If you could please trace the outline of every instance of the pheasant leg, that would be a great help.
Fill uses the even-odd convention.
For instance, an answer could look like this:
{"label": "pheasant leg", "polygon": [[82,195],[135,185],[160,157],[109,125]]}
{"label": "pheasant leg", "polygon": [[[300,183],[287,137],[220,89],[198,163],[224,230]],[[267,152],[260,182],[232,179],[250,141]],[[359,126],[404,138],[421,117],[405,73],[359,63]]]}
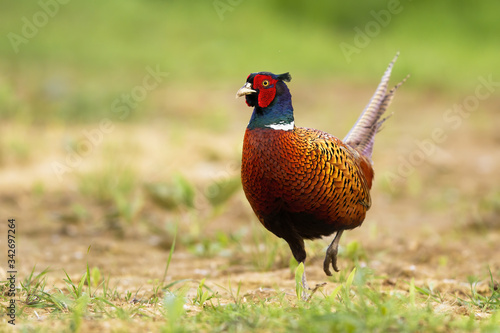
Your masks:
{"label": "pheasant leg", "polygon": [[336,235],[332,242],[329,246],[326,252],[324,263],[324,271],[326,275],[331,276],[332,274],[330,270],[330,264],[337,273],[339,270],[337,266],[337,260],[338,248],[339,242],[343,232],[343,230],[339,230],[336,234]]}

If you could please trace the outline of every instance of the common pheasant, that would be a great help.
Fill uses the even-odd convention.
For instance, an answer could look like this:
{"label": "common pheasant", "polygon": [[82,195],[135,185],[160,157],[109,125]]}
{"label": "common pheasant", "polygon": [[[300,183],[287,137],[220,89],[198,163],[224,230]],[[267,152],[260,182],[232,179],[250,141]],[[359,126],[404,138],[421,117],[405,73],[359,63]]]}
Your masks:
{"label": "common pheasant", "polygon": [[[254,108],[244,138],[241,173],[243,187],[246,197],[261,223],[270,231],[287,242],[295,259],[300,263],[304,263],[306,258],[304,239],[314,239],[337,233],[326,251],[323,268],[327,275],[331,275],[330,266],[338,272],[337,261],[338,245],[343,232],[361,225],[371,204],[370,192],[374,175],[371,158],[375,135],[384,121],[381,117],[390,104],[396,90],[404,80],[387,92],[388,82],[397,54],[388,67],[375,93],[353,127],[343,140],[322,131],[295,126],[291,95],[285,82],[292,80],[289,73],[277,75],[269,72],[252,73],[248,77],[245,84],[237,93],[237,97],[245,96],[247,105]],[[305,273],[302,280],[305,285]]]}

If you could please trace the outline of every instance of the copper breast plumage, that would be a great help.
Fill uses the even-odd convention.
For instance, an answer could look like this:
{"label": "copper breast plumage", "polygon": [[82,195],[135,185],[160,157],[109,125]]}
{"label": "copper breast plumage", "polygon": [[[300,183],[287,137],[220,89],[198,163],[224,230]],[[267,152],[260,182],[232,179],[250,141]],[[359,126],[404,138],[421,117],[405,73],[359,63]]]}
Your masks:
{"label": "copper breast plumage", "polygon": [[344,144],[337,138],[319,130],[296,127],[292,130],[288,131],[265,128],[247,129],[245,134],[242,163],[242,182],[245,193],[252,207],[262,223],[266,226],[266,219],[281,213],[304,215],[327,225],[328,232],[317,231],[311,238],[320,237],[340,229],[351,229],[361,224],[371,203],[369,191],[373,176],[373,170],[369,161],[354,149]]}

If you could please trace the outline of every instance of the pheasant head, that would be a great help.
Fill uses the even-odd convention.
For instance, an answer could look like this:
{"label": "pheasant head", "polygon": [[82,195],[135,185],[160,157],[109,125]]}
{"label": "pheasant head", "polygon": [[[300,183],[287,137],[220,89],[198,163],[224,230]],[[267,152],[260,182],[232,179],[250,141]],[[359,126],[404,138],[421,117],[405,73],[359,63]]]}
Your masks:
{"label": "pheasant head", "polygon": [[254,109],[248,128],[267,127],[275,129],[290,130],[294,128],[293,109],[291,101],[291,95],[285,82],[289,82],[291,79],[290,73],[286,73],[277,75],[269,72],[251,73],[247,78],[245,85],[237,91],[236,97],[245,96],[247,105],[254,108]]}

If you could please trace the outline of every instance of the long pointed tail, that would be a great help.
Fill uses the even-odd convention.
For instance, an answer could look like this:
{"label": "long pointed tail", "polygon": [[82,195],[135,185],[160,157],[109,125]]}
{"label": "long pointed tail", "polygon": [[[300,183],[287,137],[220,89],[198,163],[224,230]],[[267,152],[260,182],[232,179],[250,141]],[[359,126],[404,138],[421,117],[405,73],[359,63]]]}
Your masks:
{"label": "long pointed tail", "polygon": [[371,159],[375,135],[386,118],[379,120],[389,106],[393,98],[395,91],[406,81],[407,77],[388,92],[387,91],[388,84],[393,66],[399,55],[399,51],[388,67],[383,76],[380,83],[371,99],[352,128],[343,140],[344,142],[352,147],[356,148],[365,156]]}

